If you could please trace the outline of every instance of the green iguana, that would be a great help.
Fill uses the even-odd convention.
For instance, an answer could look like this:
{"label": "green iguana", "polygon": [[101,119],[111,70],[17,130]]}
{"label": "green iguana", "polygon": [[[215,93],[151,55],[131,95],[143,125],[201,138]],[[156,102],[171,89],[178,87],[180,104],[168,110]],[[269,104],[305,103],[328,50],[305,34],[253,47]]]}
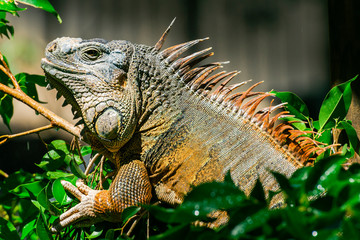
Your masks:
{"label": "green iguana", "polygon": [[181,56],[186,50],[205,39],[191,41],[160,50],[170,29],[169,26],[155,46],[147,46],[124,41],[106,41],[102,39],[59,38],[48,44],[42,65],[48,81],[72,106],[75,117],[81,117],[84,124],[83,136],[90,144],[116,164],[117,171],[109,190],[93,190],[79,180],[76,187],[67,181],[62,182],[64,188],[80,200],[79,204],[62,214],[59,219],[59,223],[53,227],[53,231],[58,231],[70,224],[81,226],[87,226],[100,221],[120,221],[122,212],[126,207],[142,204],[149,204],[153,198],[173,205],[180,204],[193,185],[216,180],[221,181],[228,171],[234,181],[246,194],[250,193],[257,179],[260,179],[266,191],[278,189],[278,185],[269,170],[278,172],[289,176],[297,169],[312,162],[314,158],[329,147],[320,147],[319,143],[305,136],[304,132],[294,129],[289,122],[276,123],[278,119],[289,113],[282,110],[283,104],[257,109],[262,100],[274,94],[252,91],[259,83],[253,85],[243,92],[232,92],[247,82],[227,85],[239,72],[213,72],[223,67],[221,62],[200,65],[201,61],[213,55],[209,48],[186,56]]}

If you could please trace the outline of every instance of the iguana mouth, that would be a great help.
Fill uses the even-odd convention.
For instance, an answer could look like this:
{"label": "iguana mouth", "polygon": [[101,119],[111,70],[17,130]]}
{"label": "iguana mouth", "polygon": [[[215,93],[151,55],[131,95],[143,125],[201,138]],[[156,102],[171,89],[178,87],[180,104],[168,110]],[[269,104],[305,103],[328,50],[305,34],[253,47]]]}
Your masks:
{"label": "iguana mouth", "polygon": [[[47,72],[51,72],[45,68],[50,67],[51,69],[55,69],[59,71],[64,72],[64,66],[54,63],[50,61],[46,58],[42,58],[41,62],[41,66],[44,71]],[[66,68],[66,73],[73,74],[78,74],[76,75],[82,74],[86,74],[86,71],[78,69],[74,70],[75,69]],[[50,75],[52,75],[51,73]]]}
{"label": "iguana mouth", "polygon": [[[41,66],[43,69],[45,73],[45,80],[46,80],[48,84],[46,88],[50,90],[55,88],[57,91],[56,99],[58,100],[63,96],[65,99],[63,104],[62,105],[63,107],[69,104],[71,105],[71,110],[74,116],[74,120],[79,118],[82,117],[82,112],[80,107],[73,95],[71,91],[63,84],[61,80],[57,79],[54,75],[50,73],[51,69],[56,69],[57,71],[61,71],[64,69],[59,66],[51,62],[46,59],[42,59],[42,63]],[[83,124],[84,122],[82,118],[80,118],[82,119],[75,124],[76,125]],[[72,71],[67,71],[70,72],[76,73],[78,72]]]}

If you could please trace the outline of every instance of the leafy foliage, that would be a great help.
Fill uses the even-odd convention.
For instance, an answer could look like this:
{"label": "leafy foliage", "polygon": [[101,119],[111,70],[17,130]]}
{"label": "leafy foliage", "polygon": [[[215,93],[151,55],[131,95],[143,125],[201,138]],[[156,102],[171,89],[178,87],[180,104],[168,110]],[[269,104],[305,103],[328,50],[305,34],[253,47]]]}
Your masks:
{"label": "leafy foliage", "polygon": [[[271,91],[284,102],[289,103],[284,107],[290,114],[296,116],[291,118],[284,118],[284,120],[292,120],[295,128],[305,131],[309,131],[313,132],[313,139],[327,144],[331,144],[338,141],[340,139],[333,139],[332,132],[336,129],[344,131],[348,141],[342,144],[346,144],[343,150],[347,158],[353,157],[355,152],[358,151],[359,140],[354,129],[349,120],[346,120],[346,115],[350,106],[352,97],[351,84],[357,79],[357,76],[340,85],[333,87],[326,96],[321,106],[318,116],[319,120],[315,120],[310,117],[308,109],[304,102],[297,96],[293,93],[287,92],[281,92]],[[349,148],[345,147],[349,144]]]}
{"label": "leafy foliage", "polygon": [[[15,77],[22,91],[23,91],[29,96],[35,100],[41,102],[38,97],[37,88],[36,90],[36,85],[44,87],[46,85],[45,81],[45,77],[40,75],[33,75],[25,73],[18,73]],[[11,130],[10,125],[10,121],[13,115],[13,97],[0,91],[0,115],[2,118],[5,125]],[[9,77],[2,72],[0,72],[0,83],[10,87],[13,87],[12,83]]]}
{"label": "leafy foliage", "polygon": [[[10,25],[8,20],[6,20],[6,13],[18,16],[18,12],[26,10],[26,8],[19,8],[15,2],[11,0],[9,1],[4,0],[0,0],[0,37],[5,36],[9,38],[14,35],[14,28]],[[36,75],[32,75],[25,73],[21,73],[16,75],[16,79],[24,92],[37,101],[39,101],[37,91],[35,85],[45,86],[44,76]],[[10,121],[13,115],[13,97],[0,91],[0,115],[2,118],[4,123],[9,129],[11,131],[10,125]],[[25,0],[21,1],[16,1],[33,7],[40,8],[53,14],[58,18],[59,22],[61,22],[61,18],[52,6],[47,0]],[[2,71],[0,71],[0,83],[10,87],[13,87],[12,83],[9,77]],[[9,64],[7,61],[5,56],[2,56],[5,63],[4,65],[0,60],[0,65],[5,68],[9,68]]]}
{"label": "leafy foliage", "polygon": [[17,0],[17,2],[23,3],[23,4],[31,6],[37,8],[39,8],[48,12],[52,14],[56,17],[60,24],[62,21],[62,20],[59,15],[54,8],[50,3],[48,0]]}
{"label": "leafy foliage", "polygon": [[26,8],[19,8],[16,3],[18,2],[23,4],[42,9],[52,14],[57,17],[58,21],[61,23],[62,21],[59,15],[53,7],[48,0],[17,0],[16,2],[13,0],[0,0],[0,36],[5,35],[8,39],[9,37],[14,35],[14,28],[10,25],[8,20],[6,20],[6,13],[9,13],[16,16],[19,16],[18,12],[26,10]]}

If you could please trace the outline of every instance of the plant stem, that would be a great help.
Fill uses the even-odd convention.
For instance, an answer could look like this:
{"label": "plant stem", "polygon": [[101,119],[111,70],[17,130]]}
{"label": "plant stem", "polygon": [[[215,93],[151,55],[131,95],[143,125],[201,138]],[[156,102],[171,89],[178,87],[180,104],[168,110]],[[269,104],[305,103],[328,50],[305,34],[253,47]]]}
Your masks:
{"label": "plant stem", "polygon": [[77,137],[80,137],[80,129],[54,113],[37,102],[22,91],[19,89],[13,89],[3,84],[0,84],[0,91],[10,95],[11,96],[27,105],[36,111],[50,121],[52,126],[55,126],[63,129],[73,135]]}
{"label": "plant stem", "polygon": [[[51,124],[48,125],[34,129],[27,131],[15,134],[9,135],[4,135],[0,136],[0,141],[0,145],[4,143],[8,140],[14,138],[31,134],[36,133],[50,129],[56,127]],[[2,139],[3,137],[3,140],[1,140]]]}

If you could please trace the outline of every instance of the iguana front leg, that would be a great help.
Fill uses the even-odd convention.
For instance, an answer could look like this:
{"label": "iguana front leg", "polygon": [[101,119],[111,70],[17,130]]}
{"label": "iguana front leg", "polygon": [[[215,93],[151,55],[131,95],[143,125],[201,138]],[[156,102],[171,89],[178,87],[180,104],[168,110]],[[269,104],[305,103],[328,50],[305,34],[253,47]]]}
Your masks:
{"label": "iguana front leg", "polygon": [[78,199],[81,200],[79,204],[60,215],[59,222],[50,229],[54,232],[59,231],[63,228],[74,223],[77,226],[89,226],[97,222],[106,221],[117,222],[121,220],[121,213],[126,207],[142,204],[149,204],[151,197],[151,187],[147,171],[144,165],[144,163],[138,160],[135,160],[127,164],[121,166],[114,180],[110,186],[109,190],[94,190],[87,186],[81,181],[76,182],[77,187],[73,186],[70,182],[62,181],[63,187]]}

